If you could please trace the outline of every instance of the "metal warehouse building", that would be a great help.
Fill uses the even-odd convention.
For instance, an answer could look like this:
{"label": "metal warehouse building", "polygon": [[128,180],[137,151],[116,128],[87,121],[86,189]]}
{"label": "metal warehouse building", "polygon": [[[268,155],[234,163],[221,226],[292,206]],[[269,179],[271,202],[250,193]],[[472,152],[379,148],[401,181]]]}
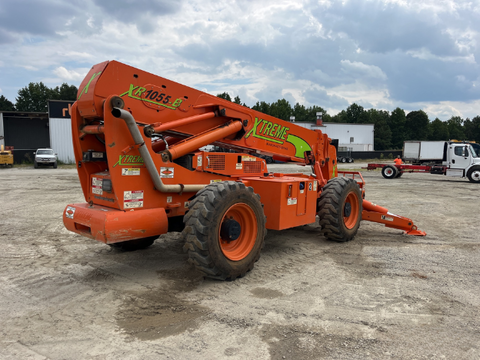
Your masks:
{"label": "metal warehouse building", "polygon": [[324,122],[320,125],[316,123],[299,122],[295,122],[295,124],[311,130],[320,130],[325,133],[332,139],[338,139],[339,143],[338,146],[349,148],[353,151],[357,152],[360,151],[374,151],[374,124],[362,124],[340,123],[328,123]]}
{"label": "metal warehouse building", "polygon": [[12,112],[0,111],[0,145],[13,146],[14,163],[33,162],[34,157],[33,153],[39,148],[52,148],[58,156],[58,160],[67,163],[75,163],[73,149],[70,114],[69,111],[74,101],[48,101],[48,113]]}

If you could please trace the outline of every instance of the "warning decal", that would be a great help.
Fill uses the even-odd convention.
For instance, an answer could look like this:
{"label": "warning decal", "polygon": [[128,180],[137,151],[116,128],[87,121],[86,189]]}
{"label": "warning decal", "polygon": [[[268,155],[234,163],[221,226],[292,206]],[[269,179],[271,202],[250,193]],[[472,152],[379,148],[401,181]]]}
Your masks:
{"label": "warning decal", "polygon": [[136,176],[140,175],[140,168],[122,168],[122,176]]}
{"label": "warning decal", "polygon": [[134,191],[124,191],[124,208],[127,209],[139,208],[143,207],[144,194],[144,190],[138,190]]}
{"label": "warning decal", "polygon": [[160,170],[160,177],[163,178],[174,178],[174,168],[172,167],[161,167]]}
{"label": "warning decal", "polygon": [[102,179],[94,177],[92,177],[92,193],[99,195],[103,195],[103,183]]}

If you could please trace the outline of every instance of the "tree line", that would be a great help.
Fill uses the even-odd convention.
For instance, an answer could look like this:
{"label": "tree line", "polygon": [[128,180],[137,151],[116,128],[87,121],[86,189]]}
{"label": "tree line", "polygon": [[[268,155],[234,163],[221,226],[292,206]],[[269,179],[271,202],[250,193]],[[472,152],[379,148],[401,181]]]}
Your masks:
{"label": "tree line", "polygon": [[0,99],[0,111],[10,111],[33,112],[48,112],[48,100],[68,100],[75,101],[78,90],[76,86],[65,83],[54,88],[47,87],[43,82],[35,83],[32,82],[27,86],[19,90],[15,105],[1,94]]}
{"label": "tree line", "polygon": [[[306,107],[298,103],[293,106],[286,99],[280,99],[275,102],[269,103],[262,101],[257,102],[251,109],[288,121],[294,116],[296,122],[316,122],[317,113],[321,113],[323,122],[362,124],[374,124],[374,142],[375,150],[391,150],[402,149],[404,140],[446,140],[453,139],[474,141],[480,144],[480,115],[470,119],[463,119],[457,116],[453,116],[446,121],[438,119],[431,121],[423,110],[413,111],[406,114],[404,110],[398,107],[391,112],[383,110],[371,109],[367,110],[355,103],[333,116],[320,106],[314,106]],[[51,89],[41,82],[31,84],[19,90],[15,105],[1,94],[0,99],[0,111],[48,112],[48,100],[76,100],[78,88],[66,83]],[[225,92],[216,96],[247,107],[237,95],[232,101],[229,93]]]}
{"label": "tree line", "polygon": [[[367,110],[355,103],[333,116],[327,113],[323,108],[316,106],[306,107],[298,103],[292,107],[287,100],[282,99],[270,104],[263,101],[257,103],[251,108],[269,115],[274,116],[283,120],[290,121],[291,116],[295,116],[295,122],[316,122],[316,112],[322,113],[322,122],[363,124],[374,124],[374,144],[375,150],[401,150],[405,140],[421,140],[440,141],[452,139],[474,141],[480,144],[480,116],[464,119],[458,116],[453,116],[445,122],[437,118],[431,122],[423,110],[412,111],[406,114],[404,110],[398,107],[391,112],[383,110],[371,109]],[[231,101],[231,97],[225,92],[216,96]],[[233,102],[245,106],[237,95],[233,100]]]}

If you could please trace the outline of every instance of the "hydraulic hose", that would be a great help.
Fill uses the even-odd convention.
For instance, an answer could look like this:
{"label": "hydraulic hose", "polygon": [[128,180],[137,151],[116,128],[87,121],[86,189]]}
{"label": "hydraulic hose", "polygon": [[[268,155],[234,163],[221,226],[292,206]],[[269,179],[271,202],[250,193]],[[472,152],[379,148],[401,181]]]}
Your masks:
{"label": "hydraulic hose", "polygon": [[115,107],[111,110],[114,117],[123,119],[127,125],[135,143],[135,145],[139,145],[139,152],[143,159],[147,169],[154,184],[155,189],[161,192],[171,193],[192,192],[197,192],[205,187],[205,184],[185,184],[187,185],[179,184],[163,184],[150,153],[146,147],[142,136],[134,118],[128,111]]}

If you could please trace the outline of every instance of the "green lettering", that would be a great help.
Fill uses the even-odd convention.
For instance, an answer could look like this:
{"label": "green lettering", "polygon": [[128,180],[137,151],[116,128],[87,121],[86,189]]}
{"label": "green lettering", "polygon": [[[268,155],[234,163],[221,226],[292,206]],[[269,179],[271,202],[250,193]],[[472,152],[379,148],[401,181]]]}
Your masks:
{"label": "green lettering", "polygon": [[262,119],[262,126],[259,132],[257,132],[257,134],[261,134],[266,123],[267,125],[268,121]]}
{"label": "green lettering", "polygon": [[125,155],[121,156],[123,155],[120,155],[119,158],[118,162],[113,165],[113,167],[117,166],[118,165],[122,165],[122,160],[124,159]]}
{"label": "green lettering", "polygon": [[287,127],[283,128],[282,133],[280,138],[283,140],[285,140],[286,134],[287,136],[287,130],[288,132],[289,128],[285,128]]}
{"label": "green lettering", "polygon": [[182,102],[182,100],[178,98],[177,98],[173,104],[172,103],[172,107],[176,108],[180,106]]}
{"label": "green lettering", "polygon": [[101,72],[100,72],[96,74],[94,73],[91,78],[88,82],[86,86],[85,86],[80,94],[77,99],[78,101],[82,95],[88,93],[88,90],[91,83],[94,79],[95,78],[101,74]]}
{"label": "green lettering", "polygon": [[255,137],[257,127],[262,121],[262,119],[255,118],[255,122],[253,127],[249,131],[246,135],[245,138],[247,138],[253,133]]}
{"label": "green lettering", "polygon": [[270,130],[273,125],[273,123],[269,122],[268,121],[265,127],[265,129],[263,133],[264,135],[267,134],[267,136]]}
{"label": "green lettering", "polygon": [[272,137],[275,137],[275,130],[278,125],[279,124],[273,124],[272,128],[269,134],[268,135]]}
{"label": "green lettering", "polygon": [[140,87],[139,87],[135,93],[134,95],[140,97],[141,97],[141,96],[146,90],[146,88]]}

